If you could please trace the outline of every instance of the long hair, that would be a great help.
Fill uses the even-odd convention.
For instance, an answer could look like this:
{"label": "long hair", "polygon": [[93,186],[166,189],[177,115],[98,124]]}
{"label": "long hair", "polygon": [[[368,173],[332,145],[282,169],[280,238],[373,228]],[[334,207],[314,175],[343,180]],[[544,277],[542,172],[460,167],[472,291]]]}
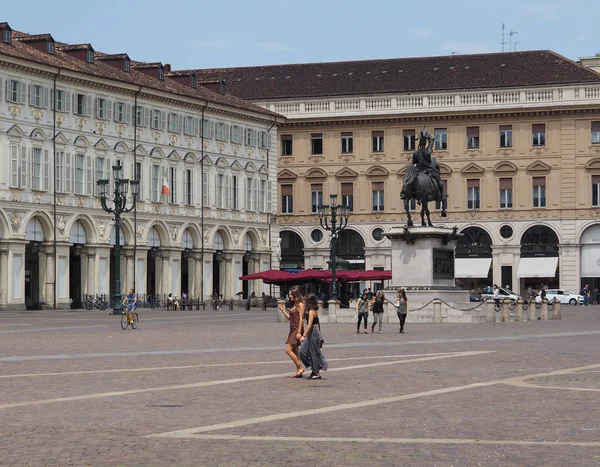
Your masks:
{"label": "long hair", "polygon": [[401,288],[398,289],[398,294],[404,301],[408,303],[408,300],[406,294],[405,289]]}
{"label": "long hair", "polygon": [[311,310],[318,311],[318,302],[317,298],[314,294],[310,294],[305,297],[305,303],[306,309],[307,311]]}
{"label": "long hair", "polygon": [[295,288],[291,289],[289,293],[293,296],[294,302],[295,303],[297,303],[303,301],[303,296],[300,288],[298,287],[293,287]]}
{"label": "long hair", "polygon": [[379,300],[379,301],[384,299],[384,297],[383,290],[382,292],[381,290],[377,292],[376,299]]}

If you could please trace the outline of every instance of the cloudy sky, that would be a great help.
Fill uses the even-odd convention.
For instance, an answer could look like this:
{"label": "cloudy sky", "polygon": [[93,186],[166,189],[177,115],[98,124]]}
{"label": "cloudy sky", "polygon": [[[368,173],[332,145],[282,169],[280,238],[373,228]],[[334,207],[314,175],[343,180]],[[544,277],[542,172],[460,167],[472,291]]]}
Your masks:
{"label": "cloudy sky", "polygon": [[[192,0],[107,0],[100,2],[65,0],[55,2],[28,0],[26,9],[18,2],[9,2],[2,7],[0,21],[8,21],[12,28],[31,33],[51,33],[56,40],[71,43],[91,42],[96,50],[111,53],[127,52],[133,60],[170,62],[174,69],[220,67],[330,61],[490,52],[551,49],[573,60],[600,52],[600,1],[586,0],[557,1],[513,0],[430,0],[424,3],[401,0]],[[502,36],[502,23],[505,27],[504,46]]]}

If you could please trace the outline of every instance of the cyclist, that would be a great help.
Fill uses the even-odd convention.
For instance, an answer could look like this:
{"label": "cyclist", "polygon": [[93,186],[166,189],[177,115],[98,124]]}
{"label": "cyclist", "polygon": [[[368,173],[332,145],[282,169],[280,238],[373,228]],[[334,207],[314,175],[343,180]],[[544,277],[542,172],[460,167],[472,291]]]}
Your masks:
{"label": "cyclist", "polygon": [[137,301],[138,297],[133,288],[131,288],[123,301],[123,305],[126,305],[128,323],[132,324],[133,320],[134,314],[137,308]]}

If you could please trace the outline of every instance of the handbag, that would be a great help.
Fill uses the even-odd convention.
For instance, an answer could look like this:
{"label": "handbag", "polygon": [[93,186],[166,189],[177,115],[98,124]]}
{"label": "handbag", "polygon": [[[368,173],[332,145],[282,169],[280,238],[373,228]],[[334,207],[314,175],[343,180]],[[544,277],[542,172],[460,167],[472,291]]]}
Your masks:
{"label": "handbag", "polygon": [[319,332],[320,332],[319,348],[322,348],[325,342],[324,338],[322,336],[321,332],[320,323],[318,323]]}

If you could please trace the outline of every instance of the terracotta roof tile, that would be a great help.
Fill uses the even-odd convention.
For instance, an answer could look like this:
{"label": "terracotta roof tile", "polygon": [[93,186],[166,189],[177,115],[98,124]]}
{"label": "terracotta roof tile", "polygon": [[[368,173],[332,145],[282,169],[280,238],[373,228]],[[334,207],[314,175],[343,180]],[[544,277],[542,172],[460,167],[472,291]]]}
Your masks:
{"label": "terracotta roof tile", "polygon": [[[47,54],[29,45],[24,41],[15,41],[11,44],[7,44],[0,41],[0,59],[3,55],[30,61],[36,63],[58,68],[61,68],[93,77],[109,78],[118,82],[142,86],[146,88],[200,100],[222,105],[253,112],[272,117],[277,116],[283,119],[280,115],[262,108],[232,95],[222,95],[211,91],[199,86],[195,89],[178,83],[174,80],[167,79],[163,81],[146,75],[140,71],[133,69],[129,72],[120,70],[98,60],[93,63],[89,63],[58,50],[53,54]],[[13,37],[23,37],[31,35],[13,30]]]}
{"label": "terracotta roof tile", "polygon": [[38,34],[34,35],[21,35],[15,38],[18,40],[22,42],[31,42],[45,40],[54,40],[51,34]]}
{"label": "terracotta roof tile", "polygon": [[368,60],[358,61],[313,63],[232,68],[185,70],[172,71],[173,75],[195,72],[199,81],[226,79],[228,92],[245,99],[255,100],[377,94],[485,89],[561,85],[575,83],[589,83],[600,84],[600,75],[552,51],[543,50],[518,52]]}
{"label": "terracotta roof tile", "polygon": [[114,54],[110,54],[96,53],[95,58],[102,61],[106,61],[124,59],[129,59],[129,57],[127,53]]}
{"label": "terracotta roof tile", "polygon": [[93,47],[88,43],[86,44],[70,44],[57,46],[57,49],[64,52],[68,51],[83,50],[93,50]]}
{"label": "terracotta roof tile", "polygon": [[146,69],[159,68],[164,65],[160,62],[154,62],[150,63],[138,63],[134,65],[132,65],[132,68],[139,69]]}

